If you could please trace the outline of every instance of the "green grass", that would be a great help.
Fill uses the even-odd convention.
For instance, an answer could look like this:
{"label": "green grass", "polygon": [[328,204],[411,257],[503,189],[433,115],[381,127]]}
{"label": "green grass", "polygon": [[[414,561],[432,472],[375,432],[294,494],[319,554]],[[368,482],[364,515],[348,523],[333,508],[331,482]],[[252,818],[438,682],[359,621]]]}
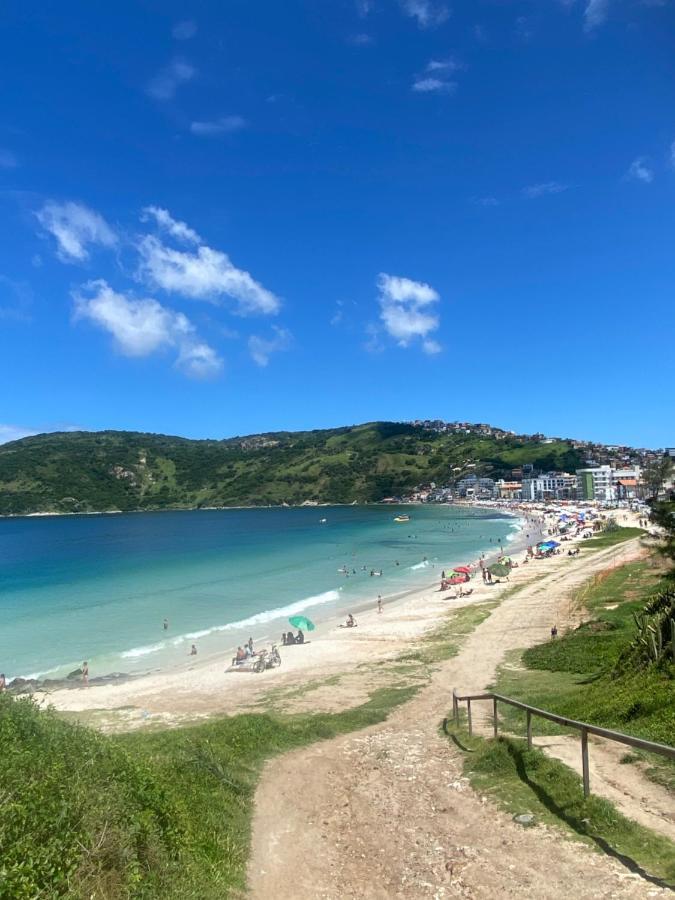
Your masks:
{"label": "green grass", "polygon": [[[619,675],[613,670],[619,656],[635,634],[634,613],[641,609],[647,599],[663,585],[662,577],[649,560],[624,565],[595,578],[580,590],[577,600],[586,610],[588,621],[558,638],[520,652],[509,654],[493,686],[497,692],[562,715],[662,743],[675,745],[675,671],[673,666],[635,670]],[[639,758],[648,762],[647,775],[667,787],[675,783],[675,764],[660,757],[639,753]],[[524,714],[510,707],[500,710],[503,727],[512,734],[524,735]],[[548,721],[534,718],[533,733],[543,735],[564,733],[564,729]]]}
{"label": "green grass", "polygon": [[[397,658],[399,663],[418,663],[424,665],[432,665],[451,658],[457,655],[465,638],[490,615],[491,611],[502,601],[500,600],[470,604],[451,611],[440,626],[429,634],[425,636],[416,649],[402,654]],[[519,586],[512,589],[518,590]]]}
{"label": "green grass", "polygon": [[4,900],[43,897],[95,898],[102,900],[125,897],[171,900],[206,900],[226,897],[244,889],[253,797],[260,767],[269,756],[383,721],[392,709],[413,697],[416,687],[375,690],[367,702],[342,713],[286,716],[240,715],[190,727],[109,737],[61,719],[53,712],[39,710],[32,702],[0,695],[0,805],[0,898]]}
{"label": "green grass", "polygon": [[492,797],[510,814],[533,813],[537,821],[562,827],[606,853],[617,858],[629,868],[665,886],[675,887],[675,844],[626,818],[608,802],[596,795],[584,799],[581,779],[570,768],[535,749],[529,751],[525,742],[502,737],[495,741],[469,737],[463,730],[456,735],[459,745],[469,749],[464,760],[464,771],[475,789]]}
{"label": "green grass", "polygon": [[628,540],[645,535],[646,533],[643,529],[635,527],[620,527],[605,532],[584,541],[579,546],[583,549],[591,549],[595,550],[604,549],[611,547]]}

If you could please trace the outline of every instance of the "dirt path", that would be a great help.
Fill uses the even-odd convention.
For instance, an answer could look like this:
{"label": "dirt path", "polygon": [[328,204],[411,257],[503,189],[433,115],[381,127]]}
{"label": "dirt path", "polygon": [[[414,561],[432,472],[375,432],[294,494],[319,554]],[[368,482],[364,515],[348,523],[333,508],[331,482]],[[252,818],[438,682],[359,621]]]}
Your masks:
{"label": "dirt path", "polygon": [[449,707],[452,687],[481,690],[489,684],[506,651],[541,641],[565,600],[560,585],[580,584],[629,548],[625,546],[573,562],[510,595],[469,638],[458,656],[442,665],[426,688],[381,725],[285,755],[267,764],[256,798],[249,880],[251,897],[296,900],[337,900],[341,898],[481,897],[520,896],[525,892],[537,898],[557,898],[569,894],[584,898],[616,898],[664,896],[670,893],[640,878],[617,861],[593,852],[587,845],[560,839],[560,831],[542,826],[525,830],[471,789],[461,775],[461,753],[439,734],[439,723]]}
{"label": "dirt path", "polygon": [[[675,841],[675,813],[671,795],[658,785],[646,778],[638,765],[620,763],[621,759],[631,748],[591,737],[589,755],[591,790],[611,801],[619,811],[646,827]],[[579,738],[572,736],[548,736],[534,738],[534,743],[552,756],[562,761],[580,774],[582,770]]]}

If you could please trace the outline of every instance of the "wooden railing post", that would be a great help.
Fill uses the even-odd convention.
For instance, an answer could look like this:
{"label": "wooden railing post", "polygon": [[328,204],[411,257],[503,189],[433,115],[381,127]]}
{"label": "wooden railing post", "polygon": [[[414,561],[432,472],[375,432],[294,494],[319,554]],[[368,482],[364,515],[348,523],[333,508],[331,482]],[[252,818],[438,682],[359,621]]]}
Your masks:
{"label": "wooden railing post", "polygon": [[581,728],[581,735],[582,767],[584,796],[587,800],[590,794],[590,778],[589,767],[588,744],[588,732],[586,728]]}
{"label": "wooden railing post", "polygon": [[526,715],[527,741],[527,746],[530,751],[532,748],[532,715],[530,710],[526,710]]}
{"label": "wooden railing post", "polygon": [[458,702],[456,693],[456,689],[453,689],[453,715],[455,726],[459,726],[459,713]]}
{"label": "wooden railing post", "polygon": [[493,726],[494,738],[496,739],[498,735],[498,714],[497,699],[493,697]]}
{"label": "wooden railing post", "polygon": [[469,735],[472,736],[472,726],[471,703],[470,698],[467,702],[467,707],[468,729]]}

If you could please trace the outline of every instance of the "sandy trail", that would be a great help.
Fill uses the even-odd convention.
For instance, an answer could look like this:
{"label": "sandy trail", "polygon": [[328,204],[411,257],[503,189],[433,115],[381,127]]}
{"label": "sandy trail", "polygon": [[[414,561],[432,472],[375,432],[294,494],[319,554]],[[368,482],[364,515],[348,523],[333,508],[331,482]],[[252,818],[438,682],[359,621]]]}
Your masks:
{"label": "sandy trail", "polygon": [[326,900],[334,898],[491,897],[530,894],[538,898],[557,898],[569,894],[584,898],[627,898],[669,895],[668,891],[627,870],[619,861],[592,852],[589,846],[560,838],[560,831],[541,826],[525,830],[471,789],[461,775],[462,753],[439,733],[439,722],[449,709],[452,688],[481,691],[489,685],[507,650],[527,646],[546,638],[552,621],[564,612],[570,590],[628,553],[639,553],[636,542],[573,560],[558,557],[549,568],[541,562],[542,577],[531,584],[524,568],[515,571],[512,581],[524,580],[524,587],[509,596],[470,636],[458,656],[440,666],[428,686],[381,725],[285,755],[267,763],[257,794],[249,875],[250,893],[255,898],[273,896],[290,900]]}

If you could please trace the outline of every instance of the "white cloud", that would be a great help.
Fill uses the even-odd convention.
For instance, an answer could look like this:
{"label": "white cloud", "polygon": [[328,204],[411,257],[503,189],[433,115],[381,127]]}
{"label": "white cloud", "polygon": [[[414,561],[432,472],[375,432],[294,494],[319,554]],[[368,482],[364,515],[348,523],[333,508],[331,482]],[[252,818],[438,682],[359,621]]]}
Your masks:
{"label": "white cloud", "polygon": [[477,198],[473,201],[478,205],[487,208],[491,207],[495,207],[499,205],[499,200],[495,197],[490,195],[482,197]]}
{"label": "white cloud", "polygon": [[592,31],[604,23],[607,17],[609,10],[609,0],[588,0],[584,13],[584,30],[588,32]]}
{"label": "white cloud", "polygon": [[185,20],[175,24],[172,29],[172,36],[178,40],[187,40],[193,37],[197,31],[197,24],[192,20]]}
{"label": "white cloud", "polygon": [[555,181],[551,181],[528,186],[523,189],[523,194],[530,199],[535,199],[542,196],[561,193],[567,189],[568,186]]}
{"label": "white cloud", "polygon": [[202,342],[182,344],[178,358],[175,365],[193,378],[206,379],[217,376],[223,370],[223,360],[213,348],[207,344]]}
{"label": "white cloud", "polygon": [[222,367],[222,362],[215,351],[197,338],[194,327],[185,315],[162,306],[157,300],[149,298],[137,299],[114,291],[104,279],[90,281],[82,287],[82,292],[73,293],[76,319],[86,319],[110,333],[119,352],[129,357],[144,357],[159,351],[174,348],[178,351],[176,365],[195,377],[203,377],[216,374]]}
{"label": "white cloud", "polygon": [[626,174],[626,177],[632,180],[636,180],[647,184],[652,182],[654,177],[654,172],[649,166],[646,159],[643,157],[639,157],[632,162]]}
{"label": "white cloud", "polygon": [[10,151],[6,149],[0,148],[0,168],[10,169],[18,166],[18,162],[14,154]]}
{"label": "white cloud", "polygon": [[381,273],[378,278],[380,317],[386,331],[400,346],[407,347],[414,340],[421,339],[423,351],[432,354],[440,352],[441,347],[431,335],[439,328],[440,318],[431,308],[431,304],[437,303],[440,299],[439,295],[430,285],[402,277]]}
{"label": "white cloud", "polygon": [[37,434],[38,432],[32,429],[17,425],[9,424],[0,424],[0,444],[6,443]]}
{"label": "white cloud", "polygon": [[157,100],[163,101],[172,99],[178,87],[182,84],[189,82],[196,74],[195,67],[182,60],[176,59],[154,76],[146,87],[146,93]]}
{"label": "white cloud", "polygon": [[193,121],[190,126],[190,130],[192,134],[203,137],[211,137],[238,132],[247,126],[246,120],[240,116],[236,115],[222,117],[211,121]]}
{"label": "white cloud", "polygon": [[147,222],[150,218],[154,219],[159,227],[178,240],[189,243],[201,243],[201,238],[197,233],[185,223],[174,219],[166,209],[154,206],[149,206],[142,209],[141,220]]}
{"label": "white cloud", "polygon": [[434,0],[401,0],[401,5],[404,12],[407,16],[416,19],[417,23],[420,28],[427,28],[436,26],[441,24],[447,20],[449,16],[449,10],[445,5]]}
{"label": "white cloud", "polygon": [[351,35],[347,38],[347,42],[353,46],[367,46],[373,44],[373,38],[366,33],[361,32]]}
{"label": "white cloud", "polygon": [[413,83],[412,90],[419,93],[453,93],[457,87],[457,83],[434,77],[417,78]]}
{"label": "white cloud", "polygon": [[275,333],[271,339],[266,339],[256,335],[249,336],[248,346],[251,356],[258,366],[265,367],[268,365],[270,355],[274,353],[284,351],[290,348],[292,341],[292,335],[288,329],[273,326],[273,330]]}
{"label": "white cloud", "polygon": [[[155,287],[196,299],[216,301],[224,295],[235,300],[239,314],[261,313],[266,314],[276,313],[281,305],[278,298],[254,279],[249,273],[234,266],[227,254],[201,244],[192,252],[178,250],[168,246],[153,235],[145,235],[137,245],[141,260],[139,271],[140,278]],[[197,236],[185,223],[177,223],[163,210],[171,221]]]}
{"label": "white cloud", "polygon": [[118,238],[100,214],[81,204],[70,202],[61,204],[49,202],[35,215],[44,229],[53,235],[57,242],[57,254],[64,262],[87,260],[89,254],[87,248],[87,244],[97,244],[107,247],[115,246]]}
{"label": "white cloud", "polygon": [[451,72],[465,69],[467,67],[464,64],[453,58],[450,58],[445,60],[430,60],[425,69],[429,72]]}

